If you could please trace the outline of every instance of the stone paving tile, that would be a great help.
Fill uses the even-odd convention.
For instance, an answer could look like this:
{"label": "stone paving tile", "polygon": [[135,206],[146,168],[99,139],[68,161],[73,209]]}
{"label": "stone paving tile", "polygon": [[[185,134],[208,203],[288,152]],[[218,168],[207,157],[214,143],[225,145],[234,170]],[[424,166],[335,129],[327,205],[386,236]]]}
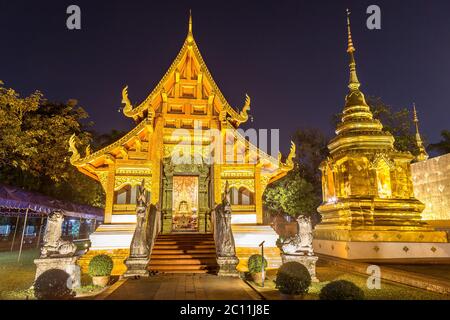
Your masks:
{"label": "stone paving tile", "polygon": [[238,278],[220,277],[212,275],[205,275],[187,274],[185,275],[160,275],[147,278],[142,278],[138,280],[133,279],[129,279],[104,299],[109,300],[254,300],[260,298],[242,280]]}

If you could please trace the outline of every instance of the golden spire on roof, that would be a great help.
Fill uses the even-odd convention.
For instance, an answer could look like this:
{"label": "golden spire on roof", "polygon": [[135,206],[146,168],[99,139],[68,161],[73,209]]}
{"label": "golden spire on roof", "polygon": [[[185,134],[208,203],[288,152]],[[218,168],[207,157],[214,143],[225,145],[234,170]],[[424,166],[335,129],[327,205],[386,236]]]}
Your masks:
{"label": "golden spire on roof", "polygon": [[193,33],[192,31],[193,27],[192,18],[192,12],[193,11],[189,10],[189,17],[188,34],[187,39],[189,43],[193,41]]}
{"label": "golden spire on roof", "polygon": [[415,158],[419,161],[424,161],[428,159],[429,157],[428,153],[427,153],[420,135],[419,128],[419,120],[417,114],[415,103],[413,103],[413,120],[415,124],[416,134],[416,143],[419,150],[419,155]]}
{"label": "golden spire on roof", "polygon": [[349,89],[353,91],[357,91],[360,87],[360,83],[357,76],[356,68],[356,64],[354,56],[354,52],[357,50],[354,47],[351,33],[350,16],[351,12],[347,9],[347,18],[348,40],[348,44],[347,53],[349,53],[350,57],[350,76]]}
{"label": "golden spire on roof", "polygon": [[346,9],[347,15],[347,19],[348,37],[348,47],[347,52],[350,53],[354,52],[356,51],[353,45],[352,37],[351,32],[350,17],[351,11],[350,13],[349,9]]}

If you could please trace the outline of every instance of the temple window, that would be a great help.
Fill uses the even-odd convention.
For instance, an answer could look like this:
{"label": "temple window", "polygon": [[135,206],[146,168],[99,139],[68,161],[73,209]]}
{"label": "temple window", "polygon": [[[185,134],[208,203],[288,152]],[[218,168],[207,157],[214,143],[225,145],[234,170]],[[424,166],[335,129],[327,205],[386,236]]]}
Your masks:
{"label": "temple window", "polygon": [[254,194],[247,189],[243,187],[239,189],[239,201],[241,205],[253,205],[254,203]]}
{"label": "temple window", "polygon": [[253,205],[255,204],[254,199],[254,193],[250,191],[244,187],[242,187],[239,189],[232,187],[230,190],[230,203],[233,205]]}
{"label": "temple window", "polygon": [[231,193],[230,194],[231,198],[230,201],[232,205],[238,205],[239,203],[239,190],[233,187],[233,188],[230,189]]}
{"label": "temple window", "polygon": [[115,192],[115,203],[118,204],[136,204],[137,196],[137,186],[131,187],[133,186],[127,185]]}

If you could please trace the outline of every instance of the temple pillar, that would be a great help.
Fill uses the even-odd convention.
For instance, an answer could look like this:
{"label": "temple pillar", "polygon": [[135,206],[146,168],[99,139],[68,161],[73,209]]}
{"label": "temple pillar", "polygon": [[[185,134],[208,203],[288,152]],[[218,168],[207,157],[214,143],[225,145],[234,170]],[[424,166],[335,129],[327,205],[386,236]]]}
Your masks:
{"label": "temple pillar", "polygon": [[105,207],[104,222],[105,224],[109,224],[112,222],[112,218],[114,201],[115,191],[114,192],[115,182],[115,165],[111,164],[110,163],[105,189],[106,196],[105,203]]}
{"label": "temple pillar", "polygon": [[262,190],[261,179],[261,167],[257,165],[256,167],[255,165],[255,178],[254,176],[255,184],[255,193],[254,197],[255,201],[255,205],[257,220],[257,224],[263,224],[263,214],[262,197],[264,190]]}

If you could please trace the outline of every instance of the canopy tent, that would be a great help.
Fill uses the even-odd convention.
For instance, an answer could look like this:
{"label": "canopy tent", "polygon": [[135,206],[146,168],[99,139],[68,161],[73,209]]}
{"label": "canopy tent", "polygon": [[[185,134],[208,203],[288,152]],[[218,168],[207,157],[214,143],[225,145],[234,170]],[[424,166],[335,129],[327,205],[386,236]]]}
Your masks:
{"label": "canopy tent", "polygon": [[95,208],[90,206],[76,204],[56,199],[33,192],[26,191],[17,187],[15,187],[0,185],[0,215],[17,216],[25,215],[27,210],[29,214],[40,215],[47,215],[56,210],[61,210],[66,216],[75,218],[88,219],[94,219],[98,221],[103,221],[103,210],[99,208]]}

